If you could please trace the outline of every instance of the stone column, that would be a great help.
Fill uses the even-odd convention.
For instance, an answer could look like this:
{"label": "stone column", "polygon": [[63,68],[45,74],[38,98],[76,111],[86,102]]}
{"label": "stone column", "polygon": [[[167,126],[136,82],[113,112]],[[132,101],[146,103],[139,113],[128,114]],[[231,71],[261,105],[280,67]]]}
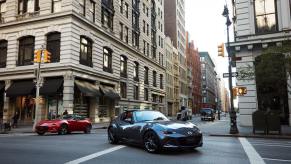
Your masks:
{"label": "stone column", "polygon": [[[3,114],[3,123],[5,123],[9,121],[11,117],[12,116],[8,114],[12,112],[9,112],[9,103],[10,105],[9,101],[9,97],[6,97],[6,93],[4,93],[4,99]],[[10,80],[6,80],[5,83],[5,90],[6,90],[10,87],[11,83],[11,82]]]}
{"label": "stone column", "polygon": [[58,111],[61,113],[62,113],[66,110],[67,110],[69,114],[73,114],[74,100],[74,81],[75,79],[73,75],[73,72],[69,71],[64,75],[63,92],[63,111]]}

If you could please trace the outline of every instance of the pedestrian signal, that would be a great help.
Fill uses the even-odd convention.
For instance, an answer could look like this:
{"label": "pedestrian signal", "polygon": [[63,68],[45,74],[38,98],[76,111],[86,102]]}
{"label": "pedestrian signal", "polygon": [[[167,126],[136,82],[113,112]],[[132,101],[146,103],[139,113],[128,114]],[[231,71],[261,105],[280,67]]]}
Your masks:
{"label": "pedestrian signal", "polygon": [[247,88],[245,87],[238,87],[238,95],[242,96],[246,94],[247,94]]}

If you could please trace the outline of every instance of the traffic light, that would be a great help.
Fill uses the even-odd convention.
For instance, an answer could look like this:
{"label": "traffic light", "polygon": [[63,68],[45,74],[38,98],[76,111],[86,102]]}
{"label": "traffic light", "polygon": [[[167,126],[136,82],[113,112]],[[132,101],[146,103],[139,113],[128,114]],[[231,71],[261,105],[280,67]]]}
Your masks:
{"label": "traffic light", "polygon": [[242,96],[246,94],[247,94],[247,88],[245,87],[238,87],[238,95]]}
{"label": "traffic light", "polygon": [[34,63],[40,63],[41,61],[41,50],[35,50],[34,53]]}
{"label": "traffic light", "polygon": [[222,44],[218,45],[218,56],[220,56],[224,57],[224,43],[220,43]]}
{"label": "traffic light", "polygon": [[238,94],[238,92],[237,87],[233,87],[235,88],[232,88],[233,95],[235,98]]}
{"label": "traffic light", "polygon": [[43,62],[46,63],[50,63],[51,61],[51,53],[49,51],[45,50],[43,51],[44,57],[44,58]]}

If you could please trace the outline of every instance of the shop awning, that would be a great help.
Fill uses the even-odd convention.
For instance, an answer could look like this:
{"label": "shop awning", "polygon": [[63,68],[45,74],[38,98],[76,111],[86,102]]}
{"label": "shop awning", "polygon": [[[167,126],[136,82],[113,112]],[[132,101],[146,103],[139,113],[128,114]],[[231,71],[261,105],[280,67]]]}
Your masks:
{"label": "shop awning", "polygon": [[12,83],[10,87],[6,90],[6,96],[9,97],[15,97],[20,96],[31,95],[34,89],[35,89],[35,85],[33,81],[32,80],[30,81],[16,81]]}
{"label": "shop awning", "polygon": [[114,88],[106,86],[100,86],[100,88],[103,94],[105,95],[103,96],[111,99],[120,99],[120,97],[118,93],[117,93],[115,89],[114,91]]}
{"label": "shop awning", "polygon": [[101,96],[100,90],[99,87],[90,83],[85,81],[75,80],[75,83],[78,89],[84,94],[85,94],[85,96],[93,97],[97,96]]}
{"label": "shop awning", "polygon": [[43,85],[40,89],[40,95],[52,95],[56,94],[59,90],[63,83],[63,78],[50,78],[46,79]]}

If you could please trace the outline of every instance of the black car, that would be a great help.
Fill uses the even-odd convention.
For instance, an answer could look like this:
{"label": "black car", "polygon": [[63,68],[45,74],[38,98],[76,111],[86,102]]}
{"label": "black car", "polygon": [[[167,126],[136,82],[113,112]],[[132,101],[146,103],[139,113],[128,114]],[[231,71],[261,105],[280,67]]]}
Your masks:
{"label": "black car", "polygon": [[214,109],[210,108],[203,108],[200,110],[201,120],[209,120],[214,121],[215,119],[215,114]]}
{"label": "black car", "polygon": [[153,153],[159,152],[160,150],[170,148],[192,148],[201,147],[203,144],[202,134],[200,130],[193,124],[189,122],[171,121],[161,113],[157,111],[145,110],[135,110],[131,111],[126,111],[121,114],[116,118],[112,120],[108,128],[108,139],[111,144],[115,144],[120,141],[124,141],[133,144],[137,144],[143,146],[148,152]]}

